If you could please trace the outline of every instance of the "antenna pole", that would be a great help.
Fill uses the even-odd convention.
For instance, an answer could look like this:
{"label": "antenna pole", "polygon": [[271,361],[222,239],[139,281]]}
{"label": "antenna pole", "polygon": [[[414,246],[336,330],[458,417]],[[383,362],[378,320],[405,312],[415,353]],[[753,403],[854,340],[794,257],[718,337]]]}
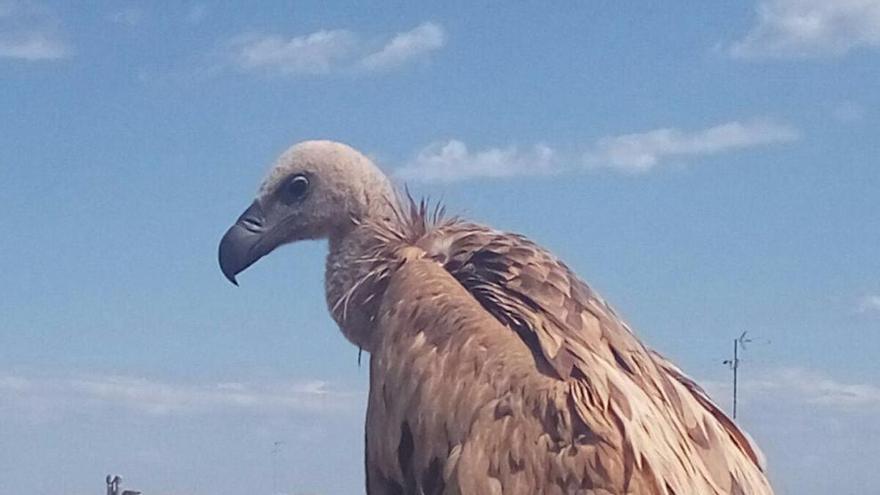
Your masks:
{"label": "antenna pole", "polygon": [[732,365],[733,373],[733,419],[736,419],[737,413],[737,380],[739,361],[738,356],[739,340],[734,338],[733,342],[734,356]]}
{"label": "antenna pole", "polygon": [[738,383],[738,370],[740,363],[738,355],[740,346],[745,350],[745,344],[754,341],[747,337],[747,331],[745,331],[737,338],[733,339],[733,358],[731,359],[724,360],[723,363],[729,366],[733,373],[733,419],[736,419],[737,415]]}

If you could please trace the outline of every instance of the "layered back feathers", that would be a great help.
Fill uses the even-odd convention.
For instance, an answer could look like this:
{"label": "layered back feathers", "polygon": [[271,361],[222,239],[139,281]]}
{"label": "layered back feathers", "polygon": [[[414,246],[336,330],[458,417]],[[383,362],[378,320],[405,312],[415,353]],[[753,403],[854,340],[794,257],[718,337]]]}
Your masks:
{"label": "layered back feathers", "polygon": [[[566,452],[575,456],[583,445],[602,443],[604,459],[574,463],[570,476],[581,480],[581,486],[616,487],[624,494],[637,487],[645,494],[769,494],[773,493],[763,473],[761,454],[748,438],[693,381],[666,359],[645,347],[608,304],[561,261],[526,238],[444,216],[443,209],[406,198],[389,218],[365,219],[358,227],[366,239],[356,261],[364,266],[361,277],[335,304],[334,311],[341,311],[344,321],[346,308],[353,304],[377,308],[370,318],[376,321],[383,306],[407,302],[382,300],[390,283],[411,264],[429,262],[438,265],[499,323],[498,331],[514,334],[530,349],[532,373],[562,395],[552,400],[544,396],[543,414],[554,410],[559,424],[547,426],[559,449],[555,453],[537,444],[531,448],[546,450],[547,457]],[[464,339],[475,329],[466,327],[443,330],[444,335]],[[377,328],[375,338],[380,340],[387,329]],[[550,479],[540,480],[537,474],[534,483],[553,483]],[[418,414],[419,404],[412,404],[413,414]],[[451,450],[454,439],[444,437]]]}

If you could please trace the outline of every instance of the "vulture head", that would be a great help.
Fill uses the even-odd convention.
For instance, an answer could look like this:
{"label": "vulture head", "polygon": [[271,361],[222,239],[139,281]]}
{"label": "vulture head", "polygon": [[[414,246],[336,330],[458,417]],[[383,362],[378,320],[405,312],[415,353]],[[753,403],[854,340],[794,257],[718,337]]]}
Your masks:
{"label": "vulture head", "polygon": [[368,158],[347,145],[329,141],[306,141],[293,146],[281,155],[264,180],[254,201],[223,236],[219,248],[219,260],[222,272],[232,283],[236,283],[236,275],[279,246],[300,240],[329,238],[331,241],[341,239],[362,219],[390,208],[394,192],[389,180]]}

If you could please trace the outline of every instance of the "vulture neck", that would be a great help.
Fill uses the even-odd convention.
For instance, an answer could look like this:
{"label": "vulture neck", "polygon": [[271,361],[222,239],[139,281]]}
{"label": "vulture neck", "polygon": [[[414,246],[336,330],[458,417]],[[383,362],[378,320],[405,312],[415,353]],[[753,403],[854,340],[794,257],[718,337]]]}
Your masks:
{"label": "vulture neck", "polygon": [[[371,286],[372,278],[369,272],[376,267],[363,261],[369,254],[369,247],[375,244],[374,232],[361,223],[353,223],[349,227],[332,233],[329,237],[329,251],[326,262],[325,273],[325,292],[328,308],[333,318],[346,338],[361,349],[372,353],[375,321],[381,299],[380,295],[374,292],[376,288]],[[385,206],[371,211],[369,218],[390,218],[392,209],[391,205],[384,201]],[[365,294],[371,294],[375,297],[366,298]]]}

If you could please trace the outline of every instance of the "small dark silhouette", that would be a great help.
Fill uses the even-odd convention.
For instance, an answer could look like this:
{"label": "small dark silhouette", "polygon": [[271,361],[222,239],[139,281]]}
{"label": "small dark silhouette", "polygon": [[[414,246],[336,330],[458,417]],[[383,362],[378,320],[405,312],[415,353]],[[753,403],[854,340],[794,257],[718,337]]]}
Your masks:
{"label": "small dark silhouette", "polygon": [[140,491],[129,490],[125,490],[120,493],[120,485],[122,481],[121,477],[117,475],[112,476],[108,474],[105,479],[107,487],[106,495],[141,495]]}

